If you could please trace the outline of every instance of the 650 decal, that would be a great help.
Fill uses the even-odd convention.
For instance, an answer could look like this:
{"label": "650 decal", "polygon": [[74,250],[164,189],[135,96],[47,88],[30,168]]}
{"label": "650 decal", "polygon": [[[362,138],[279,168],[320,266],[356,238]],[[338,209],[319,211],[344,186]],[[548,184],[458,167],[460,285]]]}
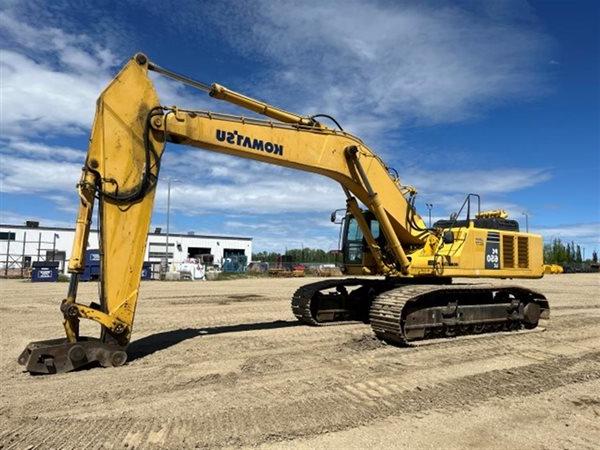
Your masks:
{"label": "650 decal", "polygon": [[490,231],[487,236],[485,250],[485,269],[497,270],[500,269],[500,255],[499,251],[500,243],[500,235],[498,232],[494,232]]}

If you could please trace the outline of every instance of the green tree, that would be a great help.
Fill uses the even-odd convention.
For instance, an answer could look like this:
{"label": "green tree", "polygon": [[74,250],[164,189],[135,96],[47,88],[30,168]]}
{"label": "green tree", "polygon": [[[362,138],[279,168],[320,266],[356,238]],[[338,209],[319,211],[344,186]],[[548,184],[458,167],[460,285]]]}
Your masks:
{"label": "green tree", "polygon": [[307,248],[302,248],[288,249],[284,255],[273,252],[259,252],[253,254],[253,260],[274,263],[278,262],[280,260],[286,260],[283,262],[302,263],[332,263],[339,262],[339,256],[335,253],[329,252],[322,249],[314,249],[306,247]]}
{"label": "green tree", "polygon": [[573,241],[565,245],[559,238],[555,238],[551,244],[544,244],[544,262],[547,264],[558,264],[563,265],[573,263],[582,263],[583,261],[581,247]]}

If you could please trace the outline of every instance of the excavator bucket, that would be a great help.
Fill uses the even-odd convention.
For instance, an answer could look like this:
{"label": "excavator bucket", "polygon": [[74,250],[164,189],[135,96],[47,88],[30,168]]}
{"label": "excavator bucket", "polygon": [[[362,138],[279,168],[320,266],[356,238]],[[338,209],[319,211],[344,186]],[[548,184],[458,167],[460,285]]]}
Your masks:
{"label": "excavator bucket", "polygon": [[107,345],[98,339],[81,337],[77,342],[72,343],[65,339],[48,340],[29,343],[18,359],[19,364],[23,365],[27,371],[33,374],[50,374],[68,372],[98,362],[102,367],[119,366],[125,363],[127,359],[127,354],[124,347],[119,347],[112,345]]}
{"label": "excavator bucket", "polygon": [[[69,262],[71,277],[68,294],[60,308],[64,316],[66,338],[29,343],[17,361],[32,373],[55,373],[66,372],[97,362],[104,366],[122,365],[128,358],[125,351],[130,339],[138,294],[145,250],[161,156],[164,149],[164,137],[151,128],[150,120],[162,120],[163,112],[153,85],[148,76],[148,59],[139,53],[128,62],[102,93],[98,100],[88,151],[79,188],[80,202],[72,253]],[[101,281],[100,298],[88,306],[77,302],[77,287],[79,274],[83,272],[85,255],[95,199],[99,202],[99,238],[101,254]],[[82,317],[101,324],[101,338],[79,337],[79,321]]]}

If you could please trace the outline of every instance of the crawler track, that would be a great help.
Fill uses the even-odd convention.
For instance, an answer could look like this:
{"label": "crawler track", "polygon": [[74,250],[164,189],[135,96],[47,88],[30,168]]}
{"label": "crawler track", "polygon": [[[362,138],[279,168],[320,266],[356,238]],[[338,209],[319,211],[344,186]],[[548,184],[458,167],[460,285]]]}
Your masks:
{"label": "crawler track", "polygon": [[522,328],[536,328],[539,318],[546,318],[550,315],[548,303],[543,295],[535,291],[516,286],[468,285],[421,285],[419,286],[403,286],[383,293],[374,300],[370,309],[370,321],[373,331],[382,340],[399,345],[406,345],[415,340],[502,331],[518,330]]}
{"label": "crawler track", "polygon": [[[351,301],[347,288],[359,286],[363,288],[377,285],[377,281],[382,284],[382,280],[348,279],[336,279],[317,282],[305,285],[296,290],[292,297],[292,312],[299,321],[306,324],[316,326],[330,325],[336,322],[358,320],[366,320],[368,315],[363,312],[362,316],[356,308],[356,302]],[[322,292],[337,289],[333,292]],[[355,299],[358,294],[353,294]]]}
{"label": "crawler track", "polygon": [[292,310],[297,319],[303,323],[315,326],[331,325],[342,322],[346,323],[355,321],[370,322],[374,332],[382,340],[403,346],[417,339],[438,339],[460,335],[479,334],[500,331],[514,331],[524,328],[536,328],[539,318],[547,318],[549,311],[548,303],[541,293],[517,286],[502,286],[467,284],[454,285],[424,284],[422,280],[410,280],[420,284],[398,284],[407,281],[360,279],[355,278],[320,281],[300,287],[292,296]]}

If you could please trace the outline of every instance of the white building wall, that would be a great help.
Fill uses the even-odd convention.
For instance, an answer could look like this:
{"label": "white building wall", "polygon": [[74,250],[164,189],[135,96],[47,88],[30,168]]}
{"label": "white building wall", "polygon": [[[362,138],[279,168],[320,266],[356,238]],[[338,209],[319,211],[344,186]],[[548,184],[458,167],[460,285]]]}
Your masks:
{"label": "white building wall", "polygon": [[[71,249],[74,237],[74,230],[62,228],[46,227],[31,228],[23,226],[0,224],[0,236],[4,233],[14,233],[14,239],[9,242],[5,239],[0,239],[0,268],[5,269],[7,261],[7,253],[9,267],[20,267],[20,262],[23,254],[30,257],[32,262],[46,260],[46,254],[55,248],[56,253],[64,252],[66,260],[65,267],[61,268],[65,271],[71,254]],[[172,255],[168,262],[183,262],[188,256],[190,247],[211,249],[209,253],[214,255],[215,264],[221,265],[225,249],[232,249],[243,250],[248,259],[248,263],[251,262],[252,252],[252,238],[239,237],[193,235],[170,234],[169,239],[169,245]],[[165,253],[166,234],[149,233],[144,261],[160,262],[161,257]],[[98,235],[96,231],[91,231],[88,240],[88,249],[98,249]],[[159,252],[160,256],[156,256]]]}
{"label": "white building wall", "polygon": [[[186,235],[175,234],[177,235],[169,235],[169,252],[173,255],[168,259],[172,262],[182,262],[188,258],[190,248],[201,248],[210,249],[209,253],[213,255],[215,264],[221,265],[224,257],[224,253],[226,249],[243,250],[248,259],[248,263],[251,262],[252,252],[252,242],[251,238],[243,238],[212,236]],[[160,261],[160,257],[154,256],[157,253],[164,253],[166,249],[166,234],[157,234],[151,233],[148,237],[148,242],[146,252],[146,261]]]}

